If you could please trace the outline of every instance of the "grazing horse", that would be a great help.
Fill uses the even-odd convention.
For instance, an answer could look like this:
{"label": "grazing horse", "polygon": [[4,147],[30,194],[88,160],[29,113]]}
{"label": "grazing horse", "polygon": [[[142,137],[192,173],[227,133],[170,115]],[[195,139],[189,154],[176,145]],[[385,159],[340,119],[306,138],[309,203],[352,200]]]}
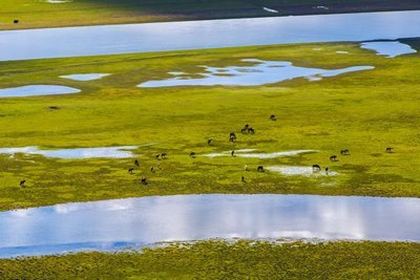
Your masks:
{"label": "grazing horse", "polygon": [[336,155],[332,155],[332,157],[331,155],[329,159],[331,160],[329,161],[336,162],[338,161],[338,157]]}
{"label": "grazing horse", "polygon": [[320,165],[316,164],[315,163],[312,167],[313,174],[314,173],[316,173],[321,171],[321,169]]}
{"label": "grazing horse", "polygon": [[128,171],[129,174],[133,174],[134,172],[134,168],[129,168]]}
{"label": "grazing horse", "polygon": [[386,150],[387,153],[393,153],[394,151],[395,150],[391,147],[387,147]]}
{"label": "grazing horse", "polygon": [[243,183],[246,183],[245,177],[243,176],[242,175],[241,180]]}
{"label": "grazing horse", "polygon": [[328,175],[329,173],[329,167],[326,167],[325,170],[325,174]]}
{"label": "grazing horse", "polygon": [[24,188],[25,186],[26,180],[21,180],[19,184],[21,188]]}
{"label": "grazing horse", "polygon": [[19,22],[19,20],[18,19],[14,19],[13,23],[16,24],[20,23]]}
{"label": "grazing horse", "polygon": [[191,152],[190,155],[191,158],[196,158],[196,153],[195,152]]}
{"label": "grazing horse", "polygon": [[231,156],[234,157],[235,157],[235,151],[233,149],[231,152]]}
{"label": "grazing horse", "polygon": [[257,168],[257,172],[265,172],[265,170],[263,166],[258,166]]}
{"label": "grazing horse", "polygon": [[343,149],[340,151],[341,155],[347,156],[351,154],[350,153],[349,149]]}
{"label": "grazing horse", "polygon": [[140,165],[140,164],[138,160],[136,159],[134,162],[134,163],[138,168]]}
{"label": "grazing horse", "polygon": [[241,133],[244,134],[255,134],[255,130],[248,124],[247,124],[241,129]]}
{"label": "grazing horse", "polygon": [[270,120],[275,121],[277,120],[277,118],[273,113],[270,117]]}
{"label": "grazing horse", "polygon": [[151,167],[150,170],[152,173],[155,173],[155,171],[154,167]]}
{"label": "grazing horse", "polygon": [[245,126],[241,129],[241,133],[245,134],[248,133],[248,130],[250,126],[249,124],[245,124]]}
{"label": "grazing horse", "polygon": [[208,139],[207,143],[208,145],[212,145],[213,143],[213,139],[209,138],[211,139]]}
{"label": "grazing horse", "polygon": [[146,177],[143,176],[140,181],[140,183],[144,185],[148,185],[148,181]]}
{"label": "grazing horse", "polygon": [[167,159],[167,153],[161,153],[161,158],[163,159]]}
{"label": "grazing horse", "polygon": [[235,142],[237,138],[235,133],[233,132],[231,132],[229,136],[229,141],[233,143],[234,142]]}

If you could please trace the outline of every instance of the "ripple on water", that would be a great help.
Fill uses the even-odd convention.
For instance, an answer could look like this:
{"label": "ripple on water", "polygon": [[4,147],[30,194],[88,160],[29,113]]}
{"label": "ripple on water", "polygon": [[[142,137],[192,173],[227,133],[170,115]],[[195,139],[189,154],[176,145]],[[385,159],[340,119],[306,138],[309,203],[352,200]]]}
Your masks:
{"label": "ripple on water", "polygon": [[53,95],[70,94],[79,93],[81,90],[74,88],[65,86],[55,85],[26,85],[28,86],[23,86],[10,88],[6,88],[0,89],[0,98],[15,97],[43,96],[48,95]]}
{"label": "ripple on water", "polygon": [[[191,78],[192,73],[189,75],[184,73],[179,75],[173,72],[167,72],[173,77],[168,79],[158,80],[152,80],[144,82],[138,85],[139,88],[186,86],[213,86],[217,85],[226,86],[255,86],[280,82],[297,78],[305,78],[311,81],[321,80],[322,78],[331,77],[347,73],[355,72],[374,69],[374,66],[355,66],[338,69],[325,69],[294,66],[291,62],[283,61],[265,61],[257,59],[243,59],[242,62],[254,64],[247,66],[235,66],[219,67],[201,66],[204,70],[200,73],[198,78]],[[197,72],[193,75],[197,76]]]}

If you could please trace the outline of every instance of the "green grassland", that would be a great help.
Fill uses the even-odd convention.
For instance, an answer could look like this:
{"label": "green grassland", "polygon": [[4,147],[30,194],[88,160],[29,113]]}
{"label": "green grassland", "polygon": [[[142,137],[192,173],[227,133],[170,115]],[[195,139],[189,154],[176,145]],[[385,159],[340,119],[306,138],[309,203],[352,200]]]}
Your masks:
{"label": "green grassland", "polygon": [[[420,2],[413,0],[387,0],[383,1],[371,0],[226,0],[113,0],[72,0],[66,3],[49,3],[45,0],[1,0],[0,9],[0,29],[13,29],[66,26],[145,22],[206,19],[268,16],[349,12],[395,10],[420,9]],[[262,10],[264,6],[276,9],[280,12],[276,14]],[[315,8],[320,5],[328,5],[328,10]],[[19,19],[19,24],[13,24],[14,19]]]}
{"label": "green grassland", "polygon": [[[151,195],[205,193],[284,193],[333,195],[420,196],[420,175],[419,98],[420,89],[419,78],[420,60],[417,54],[389,59],[359,48],[357,44],[343,44],[337,43],[238,48],[192,51],[7,62],[0,62],[0,88],[32,84],[55,84],[73,86],[82,90],[81,94],[0,99],[0,147],[40,146],[45,148],[92,147],[123,145],[146,145],[135,151],[141,164],[133,176],[127,173],[128,168],[133,167],[133,159],[102,159],[70,160],[50,159],[33,155],[0,156],[0,206],[2,210],[67,202]],[[328,68],[362,65],[376,66],[374,70],[351,73],[314,82],[300,79],[270,85],[249,87],[199,87],[139,88],[135,86],[144,80],[169,78],[168,71],[200,72],[198,65],[245,65],[241,58],[252,58],[293,61],[295,65]],[[254,147],[262,152],[271,152],[302,149],[314,149],[320,152],[292,157],[263,160],[234,157],[208,158],[202,154]],[[269,172],[257,173],[257,165],[311,165],[316,163],[339,172],[339,176],[310,177],[281,175]],[[58,75],[93,72],[111,73],[114,75],[95,81],[79,82],[62,79]],[[242,135],[239,131],[247,122],[256,129],[256,135]],[[230,131],[237,131],[238,139],[234,145],[228,142]],[[341,157],[338,152],[343,148],[350,148],[351,156]],[[155,155],[162,152],[168,153],[168,160],[156,160]],[[150,183],[146,187],[139,183],[140,176],[146,176]],[[330,162],[329,156],[339,154],[339,162]],[[19,180],[27,179],[26,188],[19,188]],[[395,153],[387,154],[384,149],[389,146],[394,147]],[[268,119],[271,114],[277,115],[278,120],[274,122]],[[199,155],[195,160],[189,157],[192,150]],[[48,106],[59,106],[61,110],[49,110]],[[214,138],[213,146],[206,145],[209,138]],[[349,55],[337,54],[336,51],[348,51]],[[244,165],[249,165],[249,171],[244,171]],[[241,182],[241,176],[245,177],[246,183]]]}
{"label": "green grassland", "polygon": [[0,260],[0,278],[5,280],[12,279],[117,279],[252,279],[371,279],[420,279],[420,244],[410,243],[391,243],[369,242],[354,243],[350,242],[339,242],[315,244],[299,243],[273,244],[265,242],[252,242],[242,241],[231,244],[223,242],[208,241],[197,243],[193,245],[174,245],[167,247],[155,249],[148,249],[141,253],[134,252],[109,254],[101,253],[83,253],[56,257],[28,258],[23,258],[15,260]]}

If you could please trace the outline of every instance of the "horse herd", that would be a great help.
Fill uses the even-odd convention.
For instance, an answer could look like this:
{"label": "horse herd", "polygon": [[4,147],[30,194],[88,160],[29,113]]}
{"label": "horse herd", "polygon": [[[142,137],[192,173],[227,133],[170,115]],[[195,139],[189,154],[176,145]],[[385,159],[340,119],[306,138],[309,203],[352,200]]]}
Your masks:
{"label": "horse herd", "polygon": [[[245,124],[241,131],[242,134],[246,134],[253,135],[256,133],[255,129],[248,124]],[[134,167],[130,167],[127,172],[132,175],[135,174],[135,170],[140,167],[140,163],[138,159],[134,159]],[[235,143],[237,139],[237,136],[235,132],[230,132],[229,137],[229,143]],[[158,160],[166,160],[168,157],[167,153],[159,153],[154,157]],[[318,173],[322,171],[321,166],[318,164],[314,164],[312,167],[312,173]],[[351,154],[349,149],[342,149],[339,153],[343,156],[350,156]],[[146,176],[142,176],[139,182],[143,185],[148,185],[149,182]],[[339,160],[337,155],[333,155],[328,158],[332,162],[338,162]],[[266,171],[263,165],[258,166],[256,171],[262,173]],[[19,184],[21,188],[25,188],[26,180],[21,180]],[[394,149],[391,147],[387,147],[385,151],[387,153],[393,153]],[[194,159],[198,155],[194,152],[190,152],[189,156]],[[268,118],[272,121],[277,121],[277,117],[274,115],[272,115]],[[210,139],[206,140],[208,145],[212,145],[214,141],[211,137]],[[156,171],[155,167],[151,167],[150,170],[154,174]],[[235,155],[235,150],[231,150],[231,156],[234,157]],[[325,167],[325,172],[328,176],[329,167]],[[241,181],[246,182],[245,178],[246,177],[242,176]],[[245,171],[249,171],[248,166],[245,166]]]}
{"label": "horse herd", "polygon": [[[243,128],[240,130],[242,134],[246,134],[253,135],[256,133],[256,130],[248,124],[245,124]],[[235,132],[229,132],[229,142],[234,144],[237,140],[237,136]],[[322,168],[319,164],[313,164],[312,167],[312,172],[317,173],[321,172]],[[167,159],[167,153],[161,153],[154,156],[158,160],[163,160]],[[339,151],[342,156],[351,156],[350,150],[346,148]],[[140,183],[143,185],[148,185],[148,180],[145,176],[141,176]],[[332,162],[338,162],[339,160],[337,155],[331,155],[328,159]],[[261,165],[257,167],[257,172],[262,173],[266,171],[265,167]],[[197,153],[193,152],[190,152],[189,156],[194,159],[197,157]],[[385,151],[388,153],[393,153],[394,151],[392,147],[388,147]],[[274,115],[272,115],[268,118],[272,121],[277,121],[277,117]],[[207,145],[212,145],[214,140],[211,138],[207,140]],[[130,174],[134,174],[134,168],[131,168],[128,170]],[[328,165],[325,169],[325,174],[328,175],[329,171]],[[245,183],[247,181],[243,175],[240,180]],[[135,160],[134,164],[139,168],[139,161]],[[231,150],[231,156],[234,157],[235,155],[235,150]],[[153,174],[154,172],[154,167],[149,168]],[[247,164],[245,167],[245,171],[249,171]]]}

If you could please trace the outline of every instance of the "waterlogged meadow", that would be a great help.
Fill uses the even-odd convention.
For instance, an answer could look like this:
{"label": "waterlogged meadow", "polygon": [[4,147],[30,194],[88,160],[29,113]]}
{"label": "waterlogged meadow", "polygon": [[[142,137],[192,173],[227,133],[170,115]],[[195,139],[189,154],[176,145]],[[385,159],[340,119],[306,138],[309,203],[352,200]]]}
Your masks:
{"label": "waterlogged meadow", "polygon": [[[52,84],[80,89],[80,93],[51,96],[4,98],[0,104],[1,148],[37,147],[42,153],[5,153],[0,155],[0,210],[68,202],[153,195],[203,193],[280,193],[419,197],[419,149],[418,72],[420,61],[416,53],[389,58],[361,48],[358,44],[340,44],[336,43],[255,47],[210,50],[25,61],[0,63],[0,88],[20,87],[29,84]],[[234,65],[242,67],[251,65],[245,59],[259,59],[265,61],[290,61],[295,66],[322,69],[338,69],[359,65],[370,65],[375,69],[344,74],[312,81],[302,78],[254,86],[205,86],[138,88],[138,83],[171,78],[173,73],[189,73],[193,78],[202,72],[202,65],[221,68]],[[137,146],[130,150],[131,158],[93,158],[77,159],[44,156],[45,151],[117,147]],[[297,166],[310,167],[319,164],[321,176],[289,176],[289,169]],[[80,81],[60,78],[71,73],[110,73],[98,80]],[[268,169],[274,166],[286,168],[284,173]],[[288,154],[300,150],[309,150],[317,152]],[[223,156],[213,157],[205,155],[223,152]],[[234,142],[230,142],[230,132],[235,132]]]}
{"label": "waterlogged meadow", "polygon": [[136,252],[128,252],[115,254],[97,253],[83,253],[71,255],[45,257],[41,258],[22,258],[15,260],[0,260],[0,277],[5,280],[14,279],[133,279],[266,279],[418,279],[420,275],[420,245],[412,243],[345,242],[321,243],[316,244],[304,243],[278,243],[242,241],[231,243],[216,241],[209,241],[192,244],[177,244],[160,248],[147,249],[140,253]]}

